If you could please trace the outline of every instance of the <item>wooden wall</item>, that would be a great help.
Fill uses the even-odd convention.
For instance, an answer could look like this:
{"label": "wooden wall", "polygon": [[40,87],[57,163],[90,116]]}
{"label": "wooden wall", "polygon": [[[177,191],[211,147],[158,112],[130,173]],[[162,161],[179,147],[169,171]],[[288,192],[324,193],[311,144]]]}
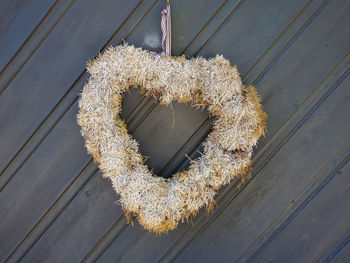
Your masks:
{"label": "wooden wall", "polygon": [[[1,0],[0,6],[0,262],[207,262],[349,262],[350,252],[350,32],[350,2],[346,0],[176,0],[172,1],[173,35],[173,55],[213,57],[217,53],[222,54],[238,67],[245,84],[254,84],[261,95],[264,108],[268,115],[268,131],[254,152],[252,178],[239,188],[236,181],[223,188],[217,196],[217,208],[208,216],[203,211],[190,222],[185,222],[167,235],[157,236],[144,230],[136,223],[133,227],[127,224],[109,181],[103,178],[85,149],[76,120],[78,94],[89,76],[85,70],[85,62],[109,46],[126,42],[151,50],[160,51],[160,12],[166,1],[146,0],[26,0]],[[129,132],[138,140],[142,153],[149,157],[147,163],[157,174],[167,177],[188,166],[187,154],[196,159],[203,140],[211,129],[212,122],[205,111],[197,111],[188,105],[174,103],[172,108],[158,105],[153,99],[141,96],[136,88],[125,95],[122,116],[127,123]]]}

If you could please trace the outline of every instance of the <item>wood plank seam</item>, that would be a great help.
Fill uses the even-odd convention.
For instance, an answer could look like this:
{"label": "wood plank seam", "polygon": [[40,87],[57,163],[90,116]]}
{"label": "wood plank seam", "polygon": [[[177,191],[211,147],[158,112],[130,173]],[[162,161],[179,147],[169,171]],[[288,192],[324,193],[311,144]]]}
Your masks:
{"label": "wood plank seam", "polygon": [[[136,124],[131,125],[127,125],[129,126],[128,128],[130,133],[134,132],[137,128],[143,121],[152,111],[158,104],[154,105],[150,107],[149,105],[149,101],[154,99],[150,98],[149,97],[148,101],[141,106],[142,108],[135,114],[142,115],[141,120],[138,120]],[[235,11],[237,6],[234,7],[236,8],[232,8],[229,15],[226,15],[224,20],[220,22],[222,26],[226,20],[227,19],[232,18],[232,14]],[[103,243],[105,239],[107,240],[107,238],[103,238],[103,239],[98,242],[96,246],[105,247],[106,247],[104,250],[108,248],[110,245],[110,243],[104,245],[100,243],[101,242]],[[206,30],[207,30],[207,26],[204,26],[202,30],[201,30],[199,34],[200,34]],[[183,53],[191,45],[195,43],[193,41],[184,49]],[[100,255],[95,255],[94,258],[96,257],[96,259],[103,254],[103,251],[98,253]],[[88,256],[84,259],[88,261],[90,260],[90,256]],[[139,119],[140,117],[133,116],[133,119]],[[198,131],[203,124],[206,124],[203,122],[197,130]],[[198,53],[202,47],[200,47],[200,49],[196,52],[194,53]],[[112,232],[111,231],[111,235],[115,235],[116,234]],[[222,5],[224,6],[228,3],[227,2]],[[215,12],[214,17],[217,16],[217,12],[216,14]],[[93,251],[96,249],[94,248],[91,250]],[[219,10],[223,9],[222,6]],[[91,251],[87,254],[90,255]],[[243,4],[243,1],[239,2]],[[147,111],[144,114],[143,111]],[[110,233],[110,231],[107,232]],[[212,20],[211,18],[210,21]],[[95,254],[97,253],[92,253]]]}
{"label": "wood plank seam", "polygon": [[253,85],[256,85],[272,68],[279,60],[284,54],[293,44],[299,37],[310,25],[318,16],[330,2],[330,0],[326,0],[322,2],[322,3],[319,7],[305,23],[292,37],[287,43],[286,45],[280,53],[267,65],[265,70],[253,81]]}
{"label": "wood plank seam", "polygon": [[[319,192],[323,190],[327,185],[339,172],[350,160],[350,153],[341,161],[341,162],[337,164],[336,168],[331,171],[330,173],[326,173],[326,176],[321,170],[321,174],[316,175],[316,179],[320,179],[317,177],[321,177],[323,180],[321,183],[313,187],[311,186],[314,190],[311,194],[304,198],[303,192],[299,198],[300,199],[293,199],[298,205],[292,204],[286,210],[293,210],[290,215],[272,234],[256,251],[248,260],[250,262],[254,262],[263,251],[282,231],[295,219],[298,214],[302,212],[305,207],[317,196]],[[347,149],[344,150],[349,153],[350,148],[350,141],[347,145]],[[322,169],[323,171],[329,169],[330,163],[328,163],[327,166]],[[247,262],[246,260],[241,257],[237,261]],[[337,154],[337,157],[344,154],[344,152]],[[285,211],[282,212],[284,215]],[[278,220],[278,218],[275,219]]]}
{"label": "wood plank seam", "polygon": [[313,262],[317,263],[324,262],[330,262],[348,245],[350,241],[350,221],[349,223],[332,241],[320,254],[313,259]]}
{"label": "wood plank seam", "polygon": [[[295,134],[316,111],[325,101],[336,89],[345,79],[349,74],[350,67],[349,69],[350,58],[348,54],[341,62],[332,72],[320,86],[332,87],[320,95],[320,90],[319,88],[310,96],[319,98],[317,103],[312,107],[308,106],[310,102],[303,103],[304,106],[306,104],[305,108],[308,108],[306,115],[298,121],[295,127],[289,131],[284,140],[282,140],[276,148],[279,149]],[[267,232],[271,233],[273,228],[275,229],[277,223],[269,225],[269,228],[265,229],[264,233],[257,237],[257,239],[253,242],[249,246],[242,254],[239,259],[241,261],[246,261],[249,254],[251,255],[252,251],[256,251],[252,248],[256,249],[257,243],[262,242],[261,240],[266,239]],[[349,144],[346,144],[339,153],[334,156],[332,160],[339,159],[339,155],[344,155]],[[268,163],[262,162],[258,167],[259,171]],[[339,76],[338,72],[341,72],[340,76],[333,84],[333,80],[332,76]],[[281,216],[286,217],[287,212],[283,212]],[[274,152],[267,154],[270,155],[274,155],[278,152],[272,151]],[[293,204],[293,208],[298,202],[296,200]],[[292,117],[287,121],[293,121]],[[311,100],[316,101],[309,98],[305,101]],[[277,217],[274,222],[280,218],[281,217]],[[308,189],[308,193],[310,193],[311,189]],[[346,67],[345,73],[344,71],[344,67]],[[258,155],[256,159],[260,159]],[[317,90],[319,91],[317,95]],[[297,200],[298,198],[293,199]],[[267,145],[264,147],[268,147]],[[332,161],[328,162],[331,163]],[[305,110],[302,111],[305,112]]]}
{"label": "wood plank seam", "polygon": [[[217,209],[219,213],[220,213],[225,210],[225,209],[229,203],[233,201],[240,191],[244,189],[247,185],[247,183],[243,185],[241,189],[235,189],[235,186],[232,187],[229,185],[223,194],[217,199],[218,203],[223,202],[224,202],[224,204],[220,204],[218,209],[217,207]],[[199,230],[196,232],[200,233],[205,230],[208,226],[210,224],[220,215],[213,215],[209,217],[207,221],[210,221],[204,223],[205,225]],[[231,190],[234,196],[228,201],[222,200],[223,198],[227,198],[227,192],[231,193]],[[259,173],[262,168],[262,166],[260,169],[258,168],[254,170],[252,177],[253,178]],[[172,259],[166,258],[165,258],[159,261],[161,262],[168,262],[172,260],[177,257],[170,258]],[[191,234],[191,241],[195,238],[194,234],[193,237]],[[204,218],[204,215],[200,215],[203,216]]]}
{"label": "wood plank seam", "polygon": [[[57,104],[54,108],[47,116],[43,121],[41,125],[36,129],[23,146],[19,150],[14,157],[1,173],[0,182],[0,192],[1,192],[33,153],[56,125],[60,121],[64,115],[70,108],[76,100],[76,98],[72,100],[66,100],[65,98],[72,96],[72,92],[75,89],[71,87],[65,95]],[[63,104],[69,104],[65,107],[59,107]]]}
{"label": "wood plank seam", "polygon": [[350,141],[339,150],[337,154],[330,159],[320,170],[319,172],[307,185],[293,200],[294,202],[284,209],[279,216],[278,215],[270,226],[260,235],[257,238],[242,254],[238,259],[238,261],[244,261],[249,259],[253,257],[259,250],[263,248],[266,244],[273,236],[278,234],[283,226],[289,222],[291,222],[287,220],[294,219],[295,214],[300,212],[304,208],[303,206],[318,189],[331,177],[335,173],[345,166],[349,158],[350,154]]}
{"label": "wood plank seam", "polygon": [[[238,11],[245,1],[240,1],[236,4],[235,1],[226,1],[218,10],[207,23],[200,31],[197,35],[181,53],[185,53],[188,48],[198,40],[197,36],[202,34],[208,31],[208,24],[217,19],[217,16],[224,18],[220,20],[219,24],[212,33],[213,35],[217,31],[220,26],[232,17],[233,14]],[[152,104],[154,98],[148,98],[148,99],[139,112],[137,112],[133,119],[128,126],[129,132],[132,134],[141,124],[153,110],[158,104],[157,102]],[[230,8],[228,7],[231,5],[233,6]],[[229,8],[230,10],[225,10]],[[200,48],[198,51],[199,52]]]}
{"label": "wood plank seam", "polygon": [[[129,236],[127,235],[126,235],[127,237]],[[288,53],[289,53],[289,52],[288,51]],[[227,209],[226,208],[226,210],[227,210]],[[124,235],[123,236],[124,238]]]}
{"label": "wood plank seam", "polygon": [[133,118],[131,118],[128,126],[128,130],[130,134],[133,134],[136,130],[146,118],[154,109],[158,104],[159,103],[154,103],[154,98],[147,98],[145,102],[142,106],[139,111],[138,111],[134,114]]}
{"label": "wood plank seam", "polygon": [[128,226],[128,224],[124,216],[120,216],[115,222],[112,226],[102,237],[89,252],[84,258],[81,262],[96,262],[99,257],[106,251],[113,242],[113,241],[117,239],[121,234]]}
{"label": "wood plank seam", "polygon": [[[118,218],[115,223],[97,243],[93,249],[87,254],[83,261],[84,262],[95,262],[110,246],[120,235],[123,232],[119,229],[125,230],[128,226],[127,222],[126,221],[123,216],[119,218]],[[136,220],[136,219],[135,215],[132,219],[132,220]]]}
{"label": "wood plank seam", "polygon": [[328,258],[330,259],[327,259],[327,262],[331,262],[337,255],[338,254],[348,245],[349,245],[350,241],[350,236],[348,236],[348,237],[344,242],[334,253],[335,254],[330,255],[332,256]]}
{"label": "wood plank seam", "polygon": [[57,0],[37,26],[28,37],[22,45],[17,51],[4,68],[0,74],[0,97],[11,82],[16,76],[16,75],[30,58],[56,25],[71,6],[74,2],[74,0]]}
{"label": "wood plank seam", "polygon": [[262,68],[266,68],[273,59],[275,57],[279,54],[284,47],[286,43],[291,40],[292,37],[298,30],[311,16],[320,6],[319,3],[321,1],[314,0],[310,0],[304,7],[299,14],[297,14],[293,20],[280,35],[270,46],[266,51],[249,70],[244,77],[244,81],[248,83],[254,83],[257,79],[260,73],[262,72]]}
{"label": "wood plank seam", "polygon": [[270,141],[266,143],[261,150],[259,150],[255,156],[255,163],[257,167],[259,167],[264,164],[263,158],[260,156],[267,154],[267,151],[270,151],[269,155],[275,150],[273,149],[278,149],[295,133],[295,129],[300,126],[303,121],[305,122],[305,118],[309,113],[313,111],[318,104],[331,92],[340,80],[342,80],[349,70],[350,60],[350,51],[334,68],[319,85],[305,100],[287,120],[276,132],[275,139]]}
{"label": "wood plank seam", "polygon": [[[296,111],[300,111],[302,107],[298,107],[300,108]],[[318,102],[314,105],[318,105],[319,101]],[[256,81],[252,81],[255,82],[256,85],[257,81]],[[253,159],[257,159],[257,155],[256,157]],[[335,72],[333,71],[334,74],[338,72]],[[281,52],[285,53],[283,51],[283,50]],[[328,90],[330,91],[333,89]],[[327,91],[325,94],[328,93]],[[303,103],[301,106],[304,105]],[[258,151],[260,152],[263,150]],[[347,65],[347,63],[344,64]],[[332,72],[331,74],[333,75]],[[272,137],[271,140],[272,142]],[[265,146],[264,149],[266,148]],[[341,65],[343,65],[342,63]],[[338,68],[337,66],[336,68]],[[286,138],[288,138],[287,136]],[[245,81],[245,78],[244,79]],[[260,79],[261,81],[261,78]]]}
{"label": "wood plank seam", "polygon": [[[350,244],[350,235],[348,235],[346,239],[344,239],[340,246],[337,247],[334,252],[330,255],[329,256],[326,260],[327,263],[332,261],[342,250]],[[348,229],[347,232],[348,234],[350,231],[350,229]],[[322,261],[317,261],[320,262]]]}
{"label": "wood plank seam", "polygon": [[200,50],[202,50],[208,41],[213,38],[213,36],[218,34],[220,31],[232,17],[236,14],[246,1],[247,0],[238,0],[240,1],[233,0],[235,1],[230,0],[225,2],[210,19],[200,32],[193,39],[184,50],[183,53],[184,53],[190,56],[196,56]]}

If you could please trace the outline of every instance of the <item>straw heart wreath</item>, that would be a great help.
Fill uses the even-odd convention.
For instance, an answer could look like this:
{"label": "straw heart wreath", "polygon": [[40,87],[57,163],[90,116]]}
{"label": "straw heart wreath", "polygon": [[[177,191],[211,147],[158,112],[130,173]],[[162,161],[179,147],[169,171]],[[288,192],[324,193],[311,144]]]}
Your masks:
{"label": "straw heart wreath", "polygon": [[[82,92],[79,107],[78,121],[85,139],[87,149],[93,156],[104,176],[110,178],[114,188],[120,196],[120,202],[126,214],[134,213],[145,228],[157,232],[164,232],[175,228],[179,221],[197,213],[201,207],[206,206],[210,209],[214,201],[214,197],[217,190],[232,179],[249,171],[253,146],[264,132],[266,114],[263,112],[258,95],[252,86],[248,87],[243,86],[236,67],[232,67],[229,61],[220,56],[207,60],[203,58],[195,58],[188,60],[184,57],[171,57],[164,54],[153,56],[147,51],[127,45],[110,48],[89,64],[88,70],[91,75]],[[145,94],[149,94],[160,100],[161,104],[169,104],[173,101],[184,103],[191,102],[193,106],[207,107],[210,114],[216,118],[212,131],[204,143],[204,154],[192,162],[188,170],[177,173],[170,179],[155,176],[144,163],[143,158],[139,151],[137,142],[128,134],[126,125],[120,118],[123,94],[131,86],[140,86]]]}
{"label": "straw heart wreath", "polygon": [[[250,172],[252,151],[260,136],[264,134],[266,114],[263,112],[259,97],[252,86],[247,87],[242,84],[237,68],[222,56],[218,55],[212,59],[197,58],[187,59],[183,56],[177,57],[169,56],[164,53],[155,55],[148,51],[125,44],[115,47],[111,47],[88,64],[87,70],[91,75],[84,87],[80,97],[78,120],[87,149],[97,163],[104,176],[111,180],[113,187],[120,197],[119,201],[128,219],[132,215],[136,215],[141,225],[148,230],[160,233],[174,229],[180,221],[197,214],[201,207],[206,207],[209,211],[213,209],[214,199],[217,190],[232,179]],[[125,122],[120,118],[123,95],[131,86],[136,87],[140,86],[144,94],[153,96],[163,104],[167,105],[174,101],[191,104],[196,107],[206,107],[215,120],[212,131],[204,142],[204,154],[192,161],[188,169],[177,173],[168,179],[158,177],[149,170],[139,150],[138,144],[128,133]]]}

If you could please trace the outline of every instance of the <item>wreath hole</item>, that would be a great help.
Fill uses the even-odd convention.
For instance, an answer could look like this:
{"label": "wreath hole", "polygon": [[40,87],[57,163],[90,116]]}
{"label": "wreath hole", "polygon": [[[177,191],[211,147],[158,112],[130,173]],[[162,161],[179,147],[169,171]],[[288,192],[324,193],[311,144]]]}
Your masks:
{"label": "wreath hole", "polygon": [[174,102],[170,105],[161,105],[157,99],[150,95],[143,95],[140,87],[130,87],[129,91],[125,93],[123,97],[121,117],[127,126],[128,133],[138,142],[140,151],[144,158],[145,163],[154,175],[166,178],[171,178],[177,172],[183,171],[187,170],[191,162],[203,154],[203,148],[201,144],[207,137],[211,130],[214,119],[209,117],[209,113],[207,108],[195,108],[189,103],[184,103]]}

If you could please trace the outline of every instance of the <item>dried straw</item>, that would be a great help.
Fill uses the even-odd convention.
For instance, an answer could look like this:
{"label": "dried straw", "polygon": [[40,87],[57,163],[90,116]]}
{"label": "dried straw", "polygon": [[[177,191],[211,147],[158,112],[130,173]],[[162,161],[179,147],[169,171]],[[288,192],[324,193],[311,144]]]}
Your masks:
{"label": "dried straw", "polygon": [[[203,58],[170,57],[163,54],[155,56],[140,48],[125,44],[115,47],[111,47],[88,64],[88,72],[92,75],[82,91],[79,107],[78,122],[81,127],[81,132],[86,142],[86,147],[103,172],[103,176],[110,179],[116,192],[120,195],[120,203],[129,219],[131,214],[136,214],[140,223],[148,230],[160,233],[174,229],[184,219],[196,214],[201,207],[206,206],[208,210],[212,209],[216,192],[223,184],[229,183],[231,179],[249,172],[253,147],[264,132],[266,115],[262,109],[259,97],[253,87],[243,87],[237,68],[230,65],[229,61],[220,55],[208,60]],[[204,143],[204,154],[199,158],[192,161],[188,170],[176,174],[170,179],[155,176],[144,163],[143,158],[139,151],[138,144],[127,132],[126,124],[120,119],[121,105],[123,94],[131,86],[141,86],[145,95],[149,94],[160,100],[161,104],[168,104],[175,100],[182,103],[190,102],[197,107],[207,107],[211,115],[216,117],[213,129]]]}

